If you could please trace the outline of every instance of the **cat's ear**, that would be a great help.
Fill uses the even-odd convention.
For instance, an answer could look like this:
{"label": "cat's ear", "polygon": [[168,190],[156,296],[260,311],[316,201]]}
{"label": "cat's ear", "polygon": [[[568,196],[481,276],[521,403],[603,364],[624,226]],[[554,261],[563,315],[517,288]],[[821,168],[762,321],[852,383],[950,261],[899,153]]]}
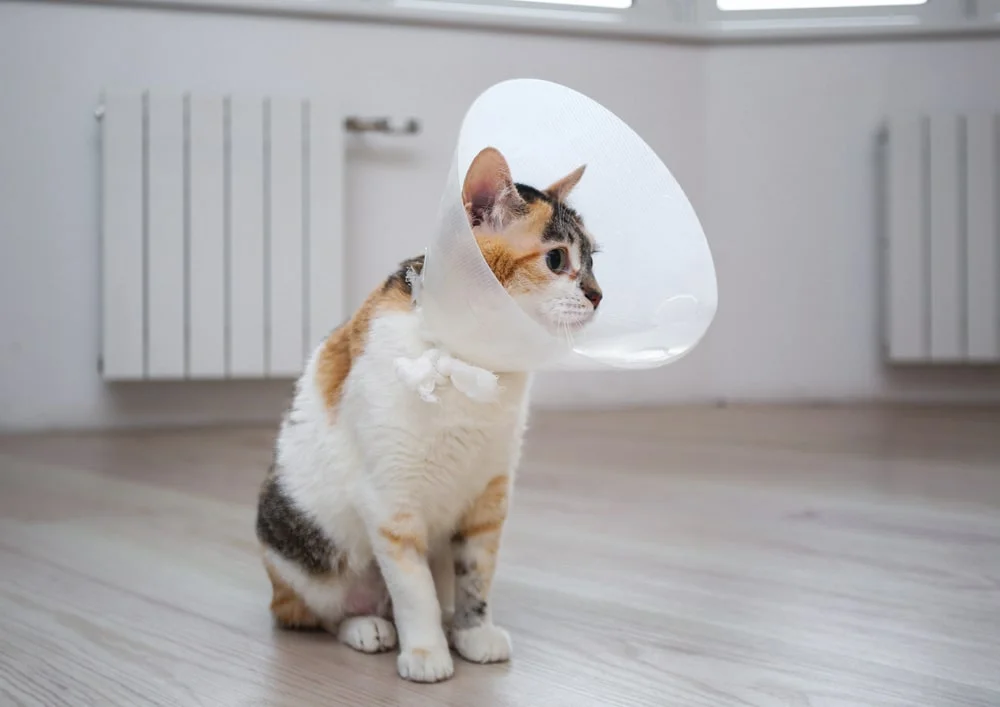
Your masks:
{"label": "cat's ear", "polygon": [[553,183],[545,190],[548,195],[558,201],[564,200],[581,179],[586,168],[585,163],[564,177]]}
{"label": "cat's ear", "polygon": [[469,168],[464,182],[462,197],[472,227],[485,223],[498,230],[503,228],[518,217],[523,215],[526,204],[517,192],[507,161],[497,149],[487,146],[476,156]]}

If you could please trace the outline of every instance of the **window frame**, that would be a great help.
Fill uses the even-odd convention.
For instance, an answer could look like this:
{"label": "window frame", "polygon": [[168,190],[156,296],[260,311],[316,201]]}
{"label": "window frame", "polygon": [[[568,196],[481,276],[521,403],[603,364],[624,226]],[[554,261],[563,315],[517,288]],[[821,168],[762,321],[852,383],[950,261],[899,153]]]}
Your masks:
{"label": "window frame", "polygon": [[[543,0],[528,2],[521,0],[364,0],[368,3],[376,2],[401,11],[424,11],[431,19],[455,20],[480,18],[487,24],[512,23],[519,26],[533,26],[571,33],[575,30],[586,32],[660,35],[666,27],[683,32],[685,27],[692,31],[698,15],[698,0],[633,0],[630,7],[622,9],[582,6],[559,3],[548,3]],[[569,21],[570,25],[558,27],[559,20]],[[327,0],[335,2],[344,0]]]}

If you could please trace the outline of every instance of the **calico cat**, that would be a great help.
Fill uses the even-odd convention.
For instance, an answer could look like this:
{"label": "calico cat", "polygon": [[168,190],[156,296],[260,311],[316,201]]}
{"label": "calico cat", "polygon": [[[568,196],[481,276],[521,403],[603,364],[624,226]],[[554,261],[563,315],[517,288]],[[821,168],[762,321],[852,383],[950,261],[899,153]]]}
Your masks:
{"label": "calico cat", "polygon": [[[401,677],[428,683],[449,678],[454,671],[449,645],[464,659],[481,663],[509,660],[510,635],[491,621],[490,590],[525,427],[530,373],[499,373],[499,397],[489,404],[473,400],[451,387],[441,388],[437,402],[428,403],[400,382],[393,364],[400,357],[418,357],[434,345],[423,337],[412,284],[423,268],[422,257],[406,261],[372,293],[349,321],[333,332],[312,354],[296,387],[294,400],[281,426],[273,463],[260,490],[256,526],[273,592],[270,608],[277,625],[289,628],[326,628],[359,652],[379,652],[400,646],[397,668]],[[502,153],[487,147],[472,161],[463,186],[463,201],[479,247],[496,277],[524,310],[555,332],[582,327],[592,319],[603,296],[593,273],[594,244],[579,215],[564,202],[585,171],[583,166],[543,190],[515,183]]]}

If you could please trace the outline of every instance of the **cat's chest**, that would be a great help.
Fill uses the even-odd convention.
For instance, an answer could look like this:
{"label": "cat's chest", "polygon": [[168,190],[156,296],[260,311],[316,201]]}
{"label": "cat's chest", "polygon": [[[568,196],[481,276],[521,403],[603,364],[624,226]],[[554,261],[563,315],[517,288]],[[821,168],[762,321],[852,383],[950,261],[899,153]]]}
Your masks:
{"label": "cat's chest", "polygon": [[480,486],[505,468],[511,449],[519,443],[528,383],[526,374],[502,374],[497,377],[498,387],[494,398],[482,401],[460,390],[451,380],[439,380],[429,396],[421,395],[421,391],[399,374],[399,360],[418,360],[429,348],[418,335],[416,323],[411,316],[395,316],[372,323],[372,345],[357,362],[349,404],[355,410],[354,419],[365,419],[361,433],[365,445],[381,459],[394,459],[401,466],[422,468],[428,484],[441,490],[450,489],[461,495]]}
{"label": "cat's chest", "polygon": [[435,401],[425,401],[412,391],[400,388],[391,396],[380,398],[379,403],[367,405],[367,417],[371,424],[357,431],[359,441],[364,450],[363,456],[374,461],[371,469],[376,485],[419,509],[428,526],[428,531],[433,537],[450,535],[461,515],[483,491],[494,477],[511,474],[512,451],[521,443],[517,411],[506,404],[472,402],[459,391],[446,387],[439,391]]}
{"label": "cat's chest", "polygon": [[369,420],[372,434],[367,435],[369,443],[379,447],[383,454],[396,455],[413,463],[423,463],[446,474],[467,476],[480,466],[492,466],[490,457],[504,453],[519,434],[518,423],[524,398],[520,381],[513,381],[516,391],[504,386],[494,401],[484,402],[473,400],[447,382],[435,387],[433,400],[427,400],[405,384],[395,381],[372,392],[359,403],[364,407],[364,417]]}

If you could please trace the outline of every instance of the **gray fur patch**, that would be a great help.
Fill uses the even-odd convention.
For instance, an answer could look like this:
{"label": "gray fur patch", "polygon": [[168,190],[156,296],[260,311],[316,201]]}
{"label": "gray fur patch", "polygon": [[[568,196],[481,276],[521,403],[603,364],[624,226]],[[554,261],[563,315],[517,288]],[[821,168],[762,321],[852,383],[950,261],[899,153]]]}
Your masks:
{"label": "gray fur patch", "polygon": [[310,574],[325,574],[333,570],[333,556],[337,548],[319,526],[300,509],[296,507],[281,487],[280,480],[272,467],[261,489],[258,501],[256,525],[256,534],[259,541],[285,558],[298,564]]}
{"label": "gray fur patch", "polygon": [[462,577],[477,570],[477,567],[475,561],[467,562],[460,559],[455,561],[454,566],[455,573],[457,577]]}
{"label": "gray fur patch", "polygon": [[458,629],[468,629],[478,627],[484,623],[487,610],[487,603],[483,600],[467,594],[463,594],[461,590],[456,598],[456,606],[452,621],[453,628]]}
{"label": "gray fur patch", "polygon": [[466,539],[460,535],[455,535],[452,540],[453,549],[455,554],[454,567],[456,580],[455,610],[451,626],[457,629],[468,629],[483,625],[487,612],[486,593],[482,574],[475,559],[466,557]]}

